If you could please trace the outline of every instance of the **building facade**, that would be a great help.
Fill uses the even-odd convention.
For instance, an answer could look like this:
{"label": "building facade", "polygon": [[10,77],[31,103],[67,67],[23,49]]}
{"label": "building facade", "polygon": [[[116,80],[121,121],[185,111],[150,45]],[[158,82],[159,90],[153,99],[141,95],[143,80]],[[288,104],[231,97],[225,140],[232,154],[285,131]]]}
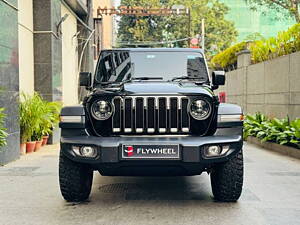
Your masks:
{"label": "building facade", "polygon": [[94,40],[94,66],[96,66],[96,64],[99,54],[102,49],[110,49],[113,47],[114,37],[114,17],[111,15],[99,15],[97,14],[97,10],[99,7],[104,8],[112,8],[114,5],[112,0],[93,0],[93,7],[94,27],[95,31]]}
{"label": "building facade", "polygon": [[100,7],[105,8],[103,7],[112,8],[113,6],[113,1],[111,0],[100,0],[102,1],[97,0],[93,0],[93,9],[94,7],[93,14],[94,18],[97,19],[97,18],[101,20],[101,24],[102,28],[101,27],[102,32],[99,32],[100,37],[102,41],[101,40],[102,49],[108,49],[112,48],[113,38],[113,16],[109,15],[105,15],[101,16],[97,15],[97,9]]}
{"label": "building facade", "polygon": [[[2,91],[0,95],[0,107],[4,107],[7,115],[5,125],[8,133],[7,146],[0,149],[0,165],[19,158],[20,152],[19,148],[20,138],[20,130],[18,120],[19,115],[18,106],[19,97],[21,93],[32,94],[36,91],[40,93],[45,100],[52,101],[62,101],[64,105],[78,104],[80,98],[79,93],[81,93],[78,87],[78,79],[79,71],[93,71],[93,61],[94,55],[93,42],[88,39],[89,37],[93,38],[93,9],[91,0],[0,0],[0,87]],[[59,137],[58,131],[52,136],[52,142],[57,142]]]}
{"label": "building facade", "polygon": [[237,30],[239,34],[237,41],[239,42],[245,40],[250,35],[254,33],[259,33],[266,38],[274,36],[280,31],[286,30],[296,22],[291,18],[278,18],[278,12],[271,10],[262,10],[266,12],[265,14],[259,9],[256,11],[251,10],[249,4],[248,6],[245,0],[219,0],[229,7],[229,12],[226,16],[226,19],[233,21]]}
{"label": "building facade", "polygon": [[19,57],[18,48],[18,4],[17,0],[10,0],[5,3],[0,1],[0,74],[0,87],[1,91],[0,96],[0,107],[5,107],[5,112],[7,115],[4,126],[7,128],[8,137],[7,138],[7,146],[0,149],[0,164],[2,164],[13,160],[19,157],[19,148],[20,130],[18,120],[18,107],[19,85],[19,62],[18,55]]}

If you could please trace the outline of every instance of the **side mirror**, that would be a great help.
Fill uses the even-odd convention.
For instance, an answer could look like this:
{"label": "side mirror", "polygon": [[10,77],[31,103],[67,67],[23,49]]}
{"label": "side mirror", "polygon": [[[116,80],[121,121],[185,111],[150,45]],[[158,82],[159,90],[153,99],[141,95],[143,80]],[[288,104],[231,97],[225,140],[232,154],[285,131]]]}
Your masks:
{"label": "side mirror", "polygon": [[79,79],[79,84],[80,86],[89,87],[91,86],[91,79],[92,77],[90,72],[80,72]]}
{"label": "side mirror", "polygon": [[212,74],[212,81],[213,89],[217,89],[220,85],[224,85],[225,83],[225,72],[223,71],[213,71]]}

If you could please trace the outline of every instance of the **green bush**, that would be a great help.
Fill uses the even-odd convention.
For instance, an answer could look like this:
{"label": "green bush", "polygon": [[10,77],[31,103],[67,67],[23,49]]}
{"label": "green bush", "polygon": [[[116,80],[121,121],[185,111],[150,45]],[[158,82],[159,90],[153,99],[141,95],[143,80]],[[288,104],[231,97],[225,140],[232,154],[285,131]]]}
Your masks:
{"label": "green bush", "polygon": [[35,131],[39,129],[40,117],[41,117],[39,103],[39,95],[35,93],[33,96],[27,95],[23,93],[22,93],[21,97],[21,101],[19,106],[20,118],[20,122],[21,142],[24,143],[29,141],[33,141],[32,137]]}
{"label": "green bush", "polygon": [[21,141],[23,143],[29,141],[41,140],[42,136],[51,134],[53,129],[57,124],[59,120],[59,115],[61,104],[57,102],[48,102],[42,99],[42,97],[36,92],[33,96],[27,95],[23,93],[21,97],[20,106],[20,119]]}
{"label": "green bush", "polygon": [[282,31],[278,33],[276,37],[270,37],[272,38],[258,40],[251,42],[242,42],[234,45],[221,52],[214,56],[211,60],[212,65],[215,69],[220,68],[227,70],[234,68],[237,62],[237,58],[236,54],[242,50],[249,48],[251,52],[251,57],[252,63],[257,63],[275,58],[281,56],[293,53],[293,52],[300,51],[300,24],[295,24],[286,31]]}
{"label": "green bush", "polygon": [[237,53],[243,50],[247,49],[247,42],[242,42],[232,46],[221,52],[215,56],[211,59],[212,66],[215,68],[221,68],[226,70],[230,70],[235,69],[237,62],[237,58],[236,53]]}
{"label": "green bush", "polygon": [[40,124],[40,135],[43,136],[49,135],[53,133],[53,129],[58,125],[59,119],[59,115],[61,108],[61,103],[57,102],[52,102],[42,101],[41,106],[42,104],[43,113],[42,120]]}
{"label": "green bush", "polygon": [[276,37],[272,37],[268,39],[264,40],[256,41],[250,46],[251,54],[253,63],[258,63],[263,61],[268,60],[281,56],[293,53],[293,52],[300,51],[300,24],[295,24],[290,28],[286,31],[279,32]]}
{"label": "green bush", "polygon": [[3,113],[4,109],[5,108],[0,108],[0,147],[2,147],[6,145],[7,144],[6,141],[7,134],[6,132],[6,128],[4,126],[4,119],[6,115]]}
{"label": "green bush", "polygon": [[260,113],[256,113],[255,115],[247,115],[244,124],[244,138],[251,136],[259,138],[262,142],[269,141],[277,143],[283,145],[288,145],[300,148],[300,118],[293,121],[290,121],[288,117],[283,119],[279,119],[275,118],[271,119],[268,118],[264,115]]}
{"label": "green bush", "polygon": [[45,136],[49,135],[53,133],[53,130],[57,125],[59,121],[59,115],[61,107],[61,104],[57,102],[49,102],[44,100],[38,95],[36,99],[39,105],[39,112],[40,116],[39,118],[38,127],[34,132],[32,136],[33,141],[34,140],[41,140],[43,136]]}

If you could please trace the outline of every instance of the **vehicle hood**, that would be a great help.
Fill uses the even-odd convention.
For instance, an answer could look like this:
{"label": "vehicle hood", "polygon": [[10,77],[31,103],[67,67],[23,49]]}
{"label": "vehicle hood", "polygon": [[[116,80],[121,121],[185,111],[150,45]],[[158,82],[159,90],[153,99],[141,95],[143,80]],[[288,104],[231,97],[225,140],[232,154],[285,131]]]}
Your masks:
{"label": "vehicle hood", "polygon": [[139,94],[146,95],[156,94],[155,95],[161,94],[165,95],[164,94],[168,95],[170,94],[193,95],[202,94],[211,95],[213,94],[211,90],[205,85],[199,85],[192,83],[188,82],[184,83],[172,82],[134,82],[132,83],[128,83],[124,84],[124,86],[123,91],[126,93],[124,94],[133,95]]}

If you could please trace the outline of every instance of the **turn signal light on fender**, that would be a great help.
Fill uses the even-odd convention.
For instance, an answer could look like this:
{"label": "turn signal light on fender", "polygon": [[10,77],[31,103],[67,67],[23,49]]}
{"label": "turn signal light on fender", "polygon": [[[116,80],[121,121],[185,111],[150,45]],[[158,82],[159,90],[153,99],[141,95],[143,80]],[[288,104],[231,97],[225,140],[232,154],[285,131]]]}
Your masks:
{"label": "turn signal light on fender", "polygon": [[243,114],[241,114],[240,117],[240,121],[244,121],[245,118]]}
{"label": "turn signal light on fender", "polygon": [[65,123],[84,123],[84,121],[85,121],[83,116],[60,116],[60,122]]}
{"label": "turn signal light on fender", "polygon": [[222,115],[219,115],[218,118],[218,122],[235,122],[244,121],[244,115],[242,114],[226,114]]}

